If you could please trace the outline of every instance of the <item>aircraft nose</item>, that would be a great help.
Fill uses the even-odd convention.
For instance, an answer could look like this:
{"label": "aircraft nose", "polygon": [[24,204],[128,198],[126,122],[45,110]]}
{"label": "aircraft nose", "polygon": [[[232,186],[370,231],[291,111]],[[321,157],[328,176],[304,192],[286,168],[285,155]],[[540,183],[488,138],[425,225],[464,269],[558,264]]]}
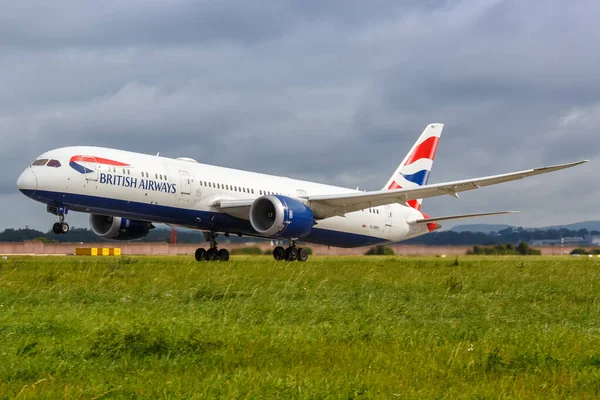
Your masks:
{"label": "aircraft nose", "polygon": [[37,190],[38,183],[36,174],[30,168],[26,168],[19,177],[17,181],[17,186],[20,191],[26,195],[30,195]]}

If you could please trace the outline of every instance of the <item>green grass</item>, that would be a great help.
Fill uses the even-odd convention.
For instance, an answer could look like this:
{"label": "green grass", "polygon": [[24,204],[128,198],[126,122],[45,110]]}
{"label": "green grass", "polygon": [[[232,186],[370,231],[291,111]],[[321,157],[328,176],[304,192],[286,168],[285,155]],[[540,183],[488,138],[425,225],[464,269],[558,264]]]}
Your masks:
{"label": "green grass", "polygon": [[197,263],[189,257],[83,258],[50,257],[12,258],[0,261],[0,398],[334,398],[453,398],[483,399],[510,398],[600,398],[600,259],[564,257],[462,257],[455,266],[455,259],[384,257],[314,257],[307,263],[274,262],[270,257],[239,257],[227,263]]}

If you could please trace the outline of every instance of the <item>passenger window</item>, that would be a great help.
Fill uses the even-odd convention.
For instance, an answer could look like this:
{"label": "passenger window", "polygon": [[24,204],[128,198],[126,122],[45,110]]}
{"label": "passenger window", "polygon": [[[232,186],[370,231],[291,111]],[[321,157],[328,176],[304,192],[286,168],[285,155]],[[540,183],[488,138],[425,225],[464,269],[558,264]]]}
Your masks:
{"label": "passenger window", "polygon": [[251,189],[251,193],[254,194],[254,189]]}
{"label": "passenger window", "polygon": [[52,167],[56,168],[61,167],[61,163],[57,160],[49,160],[47,164],[48,167]]}

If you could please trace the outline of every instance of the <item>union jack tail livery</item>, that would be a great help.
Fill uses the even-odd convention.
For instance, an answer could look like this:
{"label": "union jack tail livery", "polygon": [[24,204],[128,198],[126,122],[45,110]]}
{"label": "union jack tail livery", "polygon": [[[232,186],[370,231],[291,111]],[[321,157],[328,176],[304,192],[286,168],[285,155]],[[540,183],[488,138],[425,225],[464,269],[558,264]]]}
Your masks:
{"label": "union jack tail livery", "polygon": [[[419,138],[410,150],[398,168],[383,189],[389,189],[410,188],[426,185],[431,171],[439,141],[444,125],[439,123],[435,123],[427,126]],[[408,201],[409,206],[420,211],[422,199]]]}

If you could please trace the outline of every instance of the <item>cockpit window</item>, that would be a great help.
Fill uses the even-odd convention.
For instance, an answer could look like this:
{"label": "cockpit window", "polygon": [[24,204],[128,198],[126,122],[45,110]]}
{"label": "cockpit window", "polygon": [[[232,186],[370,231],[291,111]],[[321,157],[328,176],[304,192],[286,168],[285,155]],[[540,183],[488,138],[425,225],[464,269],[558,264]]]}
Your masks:
{"label": "cockpit window", "polygon": [[35,166],[45,166],[48,161],[48,159],[37,159],[39,160],[35,160],[32,165]]}
{"label": "cockpit window", "polygon": [[61,163],[57,160],[52,159],[52,160],[49,161],[46,166],[50,167],[54,167],[55,168],[61,167]]}

